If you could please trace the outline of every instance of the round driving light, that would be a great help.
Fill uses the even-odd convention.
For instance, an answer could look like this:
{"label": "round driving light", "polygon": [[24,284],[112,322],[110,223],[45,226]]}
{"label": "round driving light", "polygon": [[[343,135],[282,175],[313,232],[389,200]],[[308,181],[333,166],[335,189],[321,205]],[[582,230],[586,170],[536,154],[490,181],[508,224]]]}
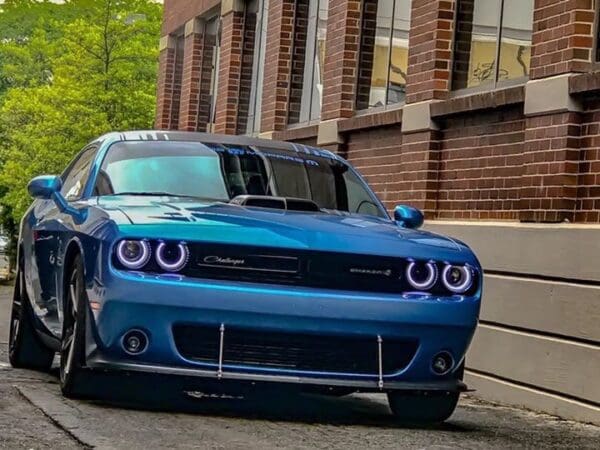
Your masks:
{"label": "round driving light", "polygon": [[122,347],[125,352],[131,355],[138,355],[142,353],[147,349],[148,345],[148,338],[146,334],[142,331],[137,329],[128,331],[123,337],[122,342]]}
{"label": "round driving light", "polygon": [[122,240],[117,247],[117,257],[120,263],[128,269],[135,270],[139,269],[146,265],[151,256],[151,251],[150,246],[147,241],[139,240]]}
{"label": "round driving light", "polygon": [[156,259],[159,266],[164,270],[168,272],[176,272],[182,269],[187,263],[189,256],[189,251],[187,245],[184,243],[173,244],[169,243],[161,242],[156,249]]}
{"label": "round driving light", "polygon": [[446,265],[441,276],[445,287],[453,293],[462,294],[469,290],[471,288],[473,281],[473,275],[471,269],[467,266],[460,266]]}
{"label": "round driving light", "polygon": [[419,290],[427,290],[433,287],[437,281],[438,273],[437,266],[432,262],[425,263],[412,261],[407,267],[406,272],[406,278],[412,287]]}
{"label": "round driving light", "polygon": [[454,365],[454,361],[451,355],[447,352],[441,352],[434,356],[432,363],[432,369],[436,375],[444,375],[451,371]]}

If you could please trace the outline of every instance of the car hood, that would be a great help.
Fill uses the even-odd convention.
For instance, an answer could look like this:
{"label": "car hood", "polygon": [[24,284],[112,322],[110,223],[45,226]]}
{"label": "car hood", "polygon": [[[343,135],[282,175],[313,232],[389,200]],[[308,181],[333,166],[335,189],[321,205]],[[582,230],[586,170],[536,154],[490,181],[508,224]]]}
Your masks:
{"label": "car hood", "polygon": [[458,260],[469,262],[470,250],[463,244],[449,238],[427,232],[403,228],[388,219],[358,215],[343,215],[323,213],[310,213],[241,206],[223,203],[206,203],[173,198],[123,197],[113,196],[100,199],[98,205],[104,209],[120,210],[128,219],[128,223],[119,224],[122,235],[159,239],[169,239],[299,249],[421,258],[445,258],[450,261]]}

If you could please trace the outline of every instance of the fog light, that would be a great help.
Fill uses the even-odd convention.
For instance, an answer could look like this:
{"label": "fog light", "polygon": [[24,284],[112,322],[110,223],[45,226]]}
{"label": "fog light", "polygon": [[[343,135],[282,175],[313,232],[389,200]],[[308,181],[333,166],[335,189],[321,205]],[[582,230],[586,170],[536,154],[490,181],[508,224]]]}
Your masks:
{"label": "fog light", "polygon": [[453,369],[454,365],[454,360],[452,356],[447,352],[441,352],[434,356],[432,363],[432,369],[436,375],[444,375],[448,373]]}
{"label": "fog light", "polygon": [[137,330],[130,330],[123,336],[122,343],[123,350],[127,353],[131,355],[138,355],[142,353],[147,349],[148,345],[148,337],[143,331],[135,329]]}

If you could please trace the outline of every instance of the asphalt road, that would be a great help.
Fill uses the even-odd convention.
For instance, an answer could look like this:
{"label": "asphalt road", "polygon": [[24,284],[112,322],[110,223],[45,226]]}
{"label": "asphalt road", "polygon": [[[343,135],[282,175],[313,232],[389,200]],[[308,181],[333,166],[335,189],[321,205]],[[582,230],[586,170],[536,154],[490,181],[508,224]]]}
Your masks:
{"label": "asphalt road", "polygon": [[[0,285],[0,448],[18,449],[101,448],[134,449],[175,448],[245,449],[320,448],[358,449],[377,448],[441,449],[446,448],[496,448],[507,449],[530,448],[600,448],[600,428],[561,420],[552,417],[464,398],[453,417],[445,424],[430,429],[395,425],[383,395],[358,395],[342,398],[301,395],[261,393],[250,399],[235,398],[185,397],[178,392],[171,392],[169,399],[156,399],[158,381],[148,384],[132,378],[124,381],[139,388],[127,398],[117,396],[113,403],[67,400],[62,397],[57,383],[56,372],[45,374],[10,368],[6,361],[11,289]],[[111,392],[118,391],[124,380],[104,380]]]}

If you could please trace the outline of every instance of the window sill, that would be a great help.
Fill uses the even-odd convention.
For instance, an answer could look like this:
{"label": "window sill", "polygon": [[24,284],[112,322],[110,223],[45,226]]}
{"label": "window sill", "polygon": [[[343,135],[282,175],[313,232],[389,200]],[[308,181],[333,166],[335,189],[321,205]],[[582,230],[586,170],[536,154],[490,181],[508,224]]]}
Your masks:
{"label": "window sill", "polygon": [[273,139],[282,141],[307,139],[316,138],[318,135],[319,122],[310,122],[306,123],[296,124],[289,126],[286,130],[277,131],[273,133]]}
{"label": "window sill", "polygon": [[402,121],[403,110],[405,105],[404,103],[392,106],[375,108],[365,110],[357,111],[355,116],[351,118],[341,120],[338,125],[339,132],[345,132],[354,131],[382,126],[396,125],[400,125]]}
{"label": "window sill", "polygon": [[435,118],[456,114],[489,109],[515,104],[524,103],[525,97],[525,83],[522,79],[519,85],[499,85],[492,89],[462,90],[453,92],[448,100],[432,103],[431,108],[431,116]]}

